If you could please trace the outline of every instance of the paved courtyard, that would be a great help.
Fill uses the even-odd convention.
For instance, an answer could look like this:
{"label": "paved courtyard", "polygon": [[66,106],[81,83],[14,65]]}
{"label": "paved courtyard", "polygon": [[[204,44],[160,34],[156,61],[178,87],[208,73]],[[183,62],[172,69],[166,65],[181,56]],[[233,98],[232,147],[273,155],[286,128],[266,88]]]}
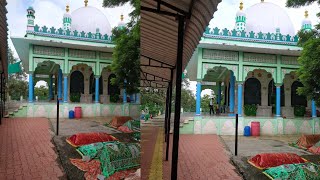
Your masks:
{"label": "paved courtyard", "polygon": [[9,119],[3,119],[0,129],[0,179],[6,180],[7,179],[57,179],[66,179],[63,171],[57,161],[58,157],[54,149],[54,146],[51,142],[51,136],[49,130],[49,124],[47,119],[43,118],[11,118]]}
{"label": "paved courtyard", "polygon": [[318,155],[313,155],[310,153],[301,149],[289,146],[288,143],[295,142],[301,135],[279,135],[277,136],[271,136],[249,137],[239,136],[238,147],[238,156],[234,156],[235,152],[235,136],[221,136],[222,141],[225,143],[228,149],[233,154],[232,159],[240,171],[246,179],[253,179],[266,180],[270,179],[261,172],[263,171],[254,167],[247,162],[248,159],[257,154],[262,153],[273,153],[278,152],[289,153],[293,153],[297,154],[310,161],[319,164],[320,158]]}
{"label": "paved courtyard", "polygon": [[[237,172],[237,170],[230,161],[230,157],[228,153],[217,135],[180,135],[179,155],[178,172],[178,179],[195,180],[224,179],[237,180],[242,178]],[[142,179],[163,179],[167,180],[171,179],[171,161],[172,139],[172,134],[170,138],[170,148],[169,161],[165,161],[165,147],[164,136],[162,127],[142,127],[142,140],[141,144],[142,148]]]}

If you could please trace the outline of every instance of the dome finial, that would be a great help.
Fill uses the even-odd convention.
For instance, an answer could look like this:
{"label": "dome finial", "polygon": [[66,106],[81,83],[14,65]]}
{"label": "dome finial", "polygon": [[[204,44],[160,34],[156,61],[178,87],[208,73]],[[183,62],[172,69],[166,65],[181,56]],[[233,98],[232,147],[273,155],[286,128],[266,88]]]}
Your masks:
{"label": "dome finial", "polygon": [[261,0],[262,4],[264,1],[265,0]]}
{"label": "dome finial", "polygon": [[241,11],[243,8],[243,2],[241,0],[240,5],[239,7]]}
{"label": "dome finial", "polygon": [[120,19],[122,22],[124,19],[124,18],[123,14],[121,14]]}
{"label": "dome finial", "polygon": [[66,11],[68,14],[69,10],[69,5],[66,5]]}
{"label": "dome finial", "polygon": [[85,7],[89,6],[88,5],[88,0],[85,0],[84,3],[85,3]]}
{"label": "dome finial", "polygon": [[308,18],[308,11],[306,9],[305,13],[304,17],[305,15],[305,18]]}

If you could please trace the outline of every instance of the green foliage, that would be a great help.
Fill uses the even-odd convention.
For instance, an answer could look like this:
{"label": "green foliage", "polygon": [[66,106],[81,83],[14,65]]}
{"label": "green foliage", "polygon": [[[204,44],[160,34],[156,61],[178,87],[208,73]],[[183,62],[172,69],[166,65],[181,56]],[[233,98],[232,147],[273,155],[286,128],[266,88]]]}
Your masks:
{"label": "green foliage", "polygon": [[195,112],[196,108],[195,105],[196,107],[196,100],[194,95],[191,90],[182,88],[181,91],[181,107],[182,107],[184,112]]}
{"label": "green foliage", "polygon": [[49,91],[47,87],[45,86],[42,86],[38,87],[34,87],[34,95],[35,97],[38,96],[38,100],[48,100]]}
{"label": "green foliage", "polygon": [[[117,84],[121,87],[126,89],[128,94],[131,94],[139,92],[138,88],[140,84],[140,24],[139,20],[140,10],[140,0],[104,0],[103,5],[105,7],[112,7],[121,6],[126,3],[130,3],[135,9],[130,13],[131,20],[126,27],[122,28],[115,27],[112,31],[113,35],[113,39],[116,46],[113,52],[113,61],[111,67],[112,67],[112,71],[116,74],[116,78],[111,79],[113,84]],[[125,86],[124,84],[125,80],[127,82]]]}
{"label": "green foliage", "polygon": [[203,95],[205,96],[201,98],[201,104],[202,112],[210,112],[210,106],[209,108],[210,103],[210,99],[211,99],[209,95],[205,94],[207,95]]}
{"label": "green foliage", "polygon": [[294,115],[298,117],[303,117],[305,115],[306,111],[306,107],[304,106],[295,106],[294,109]]}
{"label": "green foliage", "polygon": [[79,93],[70,93],[70,101],[73,102],[80,102],[81,94]]}
{"label": "green foliage", "polygon": [[[27,75],[26,74],[24,70],[23,72],[14,74],[10,74],[8,78],[8,82],[7,86],[8,90],[7,91],[11,97],[12,100],[20,100],[20,96],[23,96],[25,99],[28,95],[28,83],[26,80]],[[15,58],[11,49],[9,47],[8,52],[8,63],[11,64],[15,63],[19,61],[19,59]]]}
{"label": "green foliage", "polygon": [[245,105],[244,106],[244,114],[247,116],[256,116],[257,109],[257,105],[253,104],[247,105],[249,104]]}
{"label": "green foliage", "polygon": [[153,92],[141,91],[141,107],[140,105],[141,110],[147,109],[145,108],[148,107],[149,111],[149,113],[153,115],[153,116],[157,116],[159,112],[163,113],[165,109],[165,94],[162,92]]}
{"label": "green foliage", "polygon": [[320,0],[287,0],[286,6],[289,7],[299,7],[309,5],[315,2],[319,2],[317,3],[320,4]]}
{"label": "green foliage", "polygon": [[320,72],[320,38],[312,38],[307,41],[303,46],[303,50],[301,55],[298,60],[301,66],[300,67],[297,72],[299,79],[302,83],[304,86],[298,88],[298,94],[303,95],[304,95],[309,99],[314,99],[317,103],[317,105],[320,105]]}
{"label": "green foliage", "polygon": [[[320,47],[320,23],[318,23],[312,31],[306,32],[300,31],[299,36],[300,38],[298,44],[304,48],[298,60],[300,65],[300,67],[297,73],[301,82],[304,86],[298,88],[298,94],[306,96],[309,99],[314,99],[319,107],[320,103]],[[320,0],[287,0],[287,7],[299,7],[312,4],[312,3],[317,2],[320,6]],[[317,16],[320,17],[320,13],[318,13]]]}
{"label": "green foliage", "polygon": [[10,95],[12,100],[20,100],[20,96],[23,96],[24,100],[28,95],[28,82],[23,80],[21,80],[14,78],[10,78],[8,84],[8,89],[9,95]]}
{"label": "green foliage", "polygon": [[119,94],[113,94],[115,95],[110,95],[110,102],[115,103],[117,103],[120,99]]}

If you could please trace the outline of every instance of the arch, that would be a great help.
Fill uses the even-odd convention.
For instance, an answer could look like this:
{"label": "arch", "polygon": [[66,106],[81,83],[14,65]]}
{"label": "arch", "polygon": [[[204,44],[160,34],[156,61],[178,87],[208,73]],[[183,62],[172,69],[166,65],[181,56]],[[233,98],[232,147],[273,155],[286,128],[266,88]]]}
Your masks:
{"label": "arch", "polygon": [[47,101],[49,96],[49,91],[48,84],[47,82],[43,80],[39,80],[35,85],[34,92],[34,98],[38,97],[39,102],[40,101],[45,101],[43,100]]}
{"label": "arch", "polygon": [[307,100],[305,96],[301,95],[300,96],[297,92],[298,87],[303,87],[303,84],[299,81],[294,81],[291,86],[291,104],[293,107],[296,106],[303,106],[307,107]]}
{"label": "arch", "polygon": [[234,75],[236,80],[238,79],[237,67],[236,66],[226,65],[213,65],[212,68],[210,63],[210,65],[206,64],[204,68],[203,81],[212,82],[224,82],[227,77],[229,76],[231,71],[232,71]]}
{"label": "arch", "polygon": [[249,78],[245,81],[244,88],[244,104],[257,104],[261,105],[261,85],[260,81],[256,78]]}
{"label": "arch", "polygon": [[84,77],[83,73],[77,70],[76,70],[72,72],[70,76],[70,95],[74,93],[77,94],[83,94],[84,92]]}

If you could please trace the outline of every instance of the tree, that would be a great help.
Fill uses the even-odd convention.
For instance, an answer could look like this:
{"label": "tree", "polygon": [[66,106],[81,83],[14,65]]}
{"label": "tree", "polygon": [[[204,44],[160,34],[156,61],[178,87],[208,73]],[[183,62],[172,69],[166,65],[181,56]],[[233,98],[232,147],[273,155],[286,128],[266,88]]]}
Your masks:
{"label": "tree", "polygon": [[[10,74],[8,77],[8,83],[7,87],[8,89],[7,91],[11,97],[12,100],[20,100],[20,96],[22,96],[25,98],[27,97],[28,93],[28,84],[26,80],[27,75],[26,75],[25,71],[23,71],[20,73]],[[13,64],[19,61],[19,59],[15,58],[13,54],[13,52],[9,47],[8,52],[8,62],[9,64]]]}
{"label": "tree", "polygon": [[[113,61],[111,66],[112,70],[116,75],[116,78],[112,78],[112,83],[118,85],[126,90],[129,95],[140,91],[138,88],[140,84],[140,22],[140,0],[104,0],[103,5],[105,7],[110,7],[121,6],[126,3],[130,3],[134,8],[134,9],[130,14],[131,19],[127,26],[128,27],[120,28],[117,27],[112,30],[113,38],[114,42],[116,46],[113,52]],[[126,84],[124,83],[126,80]]]}
{"label": "tree", "polygon": [[49,91],[47,87],[42,85],[39,87],[35,87],[34,90],[34,95],[37,96],[38,96],[38,100],[48,100]]}
{"label": "tree", "polygon": [[205,95],[201,98],[201,107],[203,112],[209,112],[210,110],[210,106],[209,108],[210,103],[210,99],[211,99],[210,95],[207,94]]}
{"label": "tree", "polygon": [[142,90],[141,93],[141,109],[145,109],[147,106],[149,110],[150,111],[148,112],[154,116],[156,116],[160,110],[161,113],[163,113],[165,109],[165,93],[161,91],[156,92],[152,90],[146,91],[147,90]]}
{"label": "tree", "polygon": [[[301,82],[305,86],[297,88],[300,95],[305,95],[309,99],[314,99],[319,107],[320,103],[320,57],[320,23],[316,25],[314,30],[308,31],[300,31],[298,34],[300,39],[299,40],[298,45],[303,47],[302,53],[298,60],[300,65],[300,67],[297,73]],[[287,0],[287,7],[299,7],[312,4],[312,3],[317,2],[320,6],[320,0]],[[317,16],[320,17],[320,13],[318,13]]]}

